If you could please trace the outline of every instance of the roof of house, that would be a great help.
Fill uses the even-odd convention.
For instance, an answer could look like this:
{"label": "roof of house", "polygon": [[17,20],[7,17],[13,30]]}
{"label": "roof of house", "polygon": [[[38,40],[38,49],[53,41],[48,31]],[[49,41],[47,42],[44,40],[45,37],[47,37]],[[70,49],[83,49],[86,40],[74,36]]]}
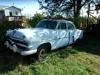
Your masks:
{"label": "roof of house", "polygon": [[21,11],[21,9],[14,6],[8,6],[0,5],[0,10],[4,10],[7,9],[11,7],[15,8]]}

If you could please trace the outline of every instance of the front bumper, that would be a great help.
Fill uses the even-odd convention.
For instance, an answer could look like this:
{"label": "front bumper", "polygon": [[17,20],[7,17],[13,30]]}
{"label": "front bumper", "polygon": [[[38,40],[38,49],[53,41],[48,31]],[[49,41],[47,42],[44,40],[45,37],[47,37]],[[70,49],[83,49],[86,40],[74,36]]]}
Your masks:
{"label": "front bumper", "polygon": [[[4,45],[8,48],[14,52],[17,52],[24,56],[31,55],[31,54],[35,54],[37,51],[37,49],[30,49],[26,48],[29,50],[26,50],[19,48],[17,44],[15,44],[11,39],[10,43],[9,41],[5,41]],[[18,44],[22,47],[26,47],[22,44]]]}

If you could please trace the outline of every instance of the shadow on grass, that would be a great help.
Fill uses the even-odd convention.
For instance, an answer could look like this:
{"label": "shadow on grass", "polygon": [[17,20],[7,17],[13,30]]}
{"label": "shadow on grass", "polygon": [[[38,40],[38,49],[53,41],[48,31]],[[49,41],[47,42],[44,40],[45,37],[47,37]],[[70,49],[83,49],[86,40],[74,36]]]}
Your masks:
{"label": "shadow on grass", "polygon": [[[0,49],[0,74],[3,74],[8,72],[11,71],[15,70],[17,66],[21,64],[22,65],[26,65],[27,66],[31,64],[36,62],[36,59],[34,58],[36,58],[34,54],[34,56],[24,57],[17,53],[15,53],[12,51],[8,49],[4,48],[3,47],[1,51]],[[50,54],[55,53],[53,54],[58,56],[57,57],[61,58],[68,57],[70,53],[71,54],[77,53],[75,51],[71,50],[70,51],[70,47],[71,47],[73,46],[69,46],[69,47],[66,51],[66,47],[55,50],[51,52],[50,53]],[[31,61],[30,57],[34,57],[33,58]]]}
{"label": "shadow on grass", "polygon": [[35,60],[31,60],[27,57],[24,57],[17,53],[15,53],[11,51],[8,49],[2,48],[2,50],[0,50],[0,72],[1,74],[14,70],[17,66],[21,64],[24,65],[29,65],[34,62],[35,62]]}
{"label": "shadow on grass", "polygon": [[73,47],[74,49],[78,51],[90,53],[98,55],[100,55],[100,37],[93,36],[89,36],[85,38],[82,42],[74,44]]}
{"label": "shadow on grass", "polygon": [[70,55],[73,54],[77,54],[79,52],[77,50],[73,49],[73,45],[68,45],[70,46],[66,46],[53,51],[52,50],[50,54],[53,53],[58,57],[64,59],[62,58],[66,58]]}

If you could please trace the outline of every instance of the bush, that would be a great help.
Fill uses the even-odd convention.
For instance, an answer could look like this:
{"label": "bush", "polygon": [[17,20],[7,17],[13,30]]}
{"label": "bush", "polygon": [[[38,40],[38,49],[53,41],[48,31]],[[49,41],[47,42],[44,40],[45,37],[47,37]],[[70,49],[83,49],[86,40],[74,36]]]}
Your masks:
{"label": "bush", "polygon": [[11,22],[4,20],[2,21],[0,21],[0,48],[2,48],[4,43],[6,31],[9,29],[13,28],[11,27],[16,28],[18,25],[16,27],[15,22]]}
{"label": "bush", "polygon": [[[97,23],[97,22],[96,18],[92,17],[87,18],[89,17],[79,17],[77,21],[77,23],[76,27],[80,29],[87,30],[89,27],[93,27],[91,26]],[[88,26],[87,23],[87,19],[88,21]]]}
{"label": "bush", "polygon": [[44,19],[44,15],[39,13],[37,13],[31,18],[33,19],[29,19],[27,20],[29,25],[32,27],[35,27],[38,22],[43,19]]}

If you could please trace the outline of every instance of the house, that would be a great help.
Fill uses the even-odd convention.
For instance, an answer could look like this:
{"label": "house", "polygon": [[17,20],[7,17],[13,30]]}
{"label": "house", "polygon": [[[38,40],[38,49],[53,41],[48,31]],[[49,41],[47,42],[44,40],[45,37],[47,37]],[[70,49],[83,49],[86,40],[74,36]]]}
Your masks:
{"label": "house", "polygon": [[8,6],[0,6],[0,10],[4,10],[5,17],[6,16],[21,16],[21,9],[14,6],[6,7]]}
{"label": "house", "polygon": [[21,9],[14,6],[0,6],[0,20],[6,20],[10,21],[15,22],[21,25],[24,21],[25,23],[25,16],[22,16],[21,12],[22,10]]}

